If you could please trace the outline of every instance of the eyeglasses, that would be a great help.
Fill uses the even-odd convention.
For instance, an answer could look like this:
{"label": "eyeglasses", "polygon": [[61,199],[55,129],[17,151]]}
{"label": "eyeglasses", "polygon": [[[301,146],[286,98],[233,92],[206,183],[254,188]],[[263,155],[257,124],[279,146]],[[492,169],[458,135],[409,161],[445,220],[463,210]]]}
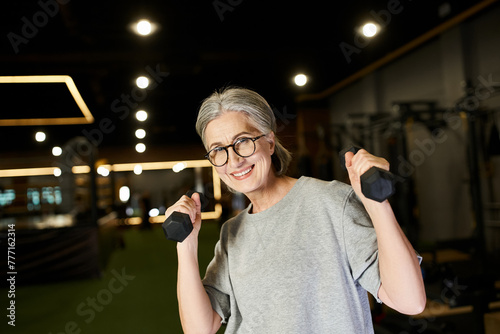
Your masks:
{"label": "eyeglasses", "polygon": [[246,158],[254,154],[256,149],[255,141],[266,135],[261,135],[253,138],[241,138],[235,141],[233,144],[222,147],[216,147],[209,151],[205,156],[214,166],[219,167],[223,166],[227,163],[229,155],[228,148],[232,146],[234,151],[239,157]]}

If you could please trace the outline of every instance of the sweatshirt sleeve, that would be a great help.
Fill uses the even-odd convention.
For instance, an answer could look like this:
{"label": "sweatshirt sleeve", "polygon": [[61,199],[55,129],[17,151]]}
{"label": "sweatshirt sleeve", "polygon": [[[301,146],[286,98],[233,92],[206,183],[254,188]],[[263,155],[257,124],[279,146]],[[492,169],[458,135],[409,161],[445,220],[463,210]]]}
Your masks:
{"label": "sweatshirt sleeve", "polygon": [[342,221],[345,250],[349,264],[351,274],[354,280],[358,282],[362,287],[374,296],[377,302],[381,302],[378,297],[378,292],[381,282],[380,277],[378,255],[378,248],[375,230],[370,218],[361,202],[353,190],[346,196],[344,203]]}

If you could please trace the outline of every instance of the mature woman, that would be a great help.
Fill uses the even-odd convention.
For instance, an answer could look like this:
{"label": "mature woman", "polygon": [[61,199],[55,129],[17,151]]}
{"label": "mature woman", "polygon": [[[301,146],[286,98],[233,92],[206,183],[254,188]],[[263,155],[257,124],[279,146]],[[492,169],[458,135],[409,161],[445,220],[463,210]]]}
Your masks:
{"label": "mature woman", "polygon": [[204,280],[200,278],[197,255],[198,235],[201,225],[199,195],[195,194],[190,198],[184,196],[166,212],[167,216],[174,210],[190,214],[194,228],[189,237],[177,245],[178,259],[178,296],[181,321],[185,333],[215,333],[222,324],[227,324],[226,333],[373,333],[367,291],[377,300],[402,313],[416,315],[424,309],[426,298],[417,255],[401,230],[388,201],[380,203],[366,198],[361,191],[359,177],[372,166],[389,169],[387,161],[361,150],[356,154],[346,153],[346,163],[352,187],[336,181],[328,182],[306,177],[295,179],[285,175],[291,157],[276,136],[276,123],[271,107],[258,93],[240,88],[227,88],[208,97],[201,106],[196,127],[208,152],[206,156],[215,167],[220,177],[227,186],[246,195],[251,203],[248,208],[224,224],[215,251],[215,256],[209,265]]}

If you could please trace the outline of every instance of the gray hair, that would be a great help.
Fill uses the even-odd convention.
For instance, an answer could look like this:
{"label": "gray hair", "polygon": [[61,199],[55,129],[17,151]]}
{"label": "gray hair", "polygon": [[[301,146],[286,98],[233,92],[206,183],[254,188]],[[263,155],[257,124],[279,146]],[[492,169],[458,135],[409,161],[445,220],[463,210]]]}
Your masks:
{"label": "gray hair", "polygon": [[276,120],[273,111],[265,99],[257,93],[248,89],[236,87],[227,87],[215,92],[203,101],[198,114],[196,125],[196,130],[206,148],[205,135],[205,130],[209,122],[217,118],[226,112],[231,111],[244,112],[255,127],[264,134],[268,134],[272,131],[275,135],[275,149],[271,159],[277,175],[285,175],[291,160],[291,155],[289,151],[283,147],[276,135]]}

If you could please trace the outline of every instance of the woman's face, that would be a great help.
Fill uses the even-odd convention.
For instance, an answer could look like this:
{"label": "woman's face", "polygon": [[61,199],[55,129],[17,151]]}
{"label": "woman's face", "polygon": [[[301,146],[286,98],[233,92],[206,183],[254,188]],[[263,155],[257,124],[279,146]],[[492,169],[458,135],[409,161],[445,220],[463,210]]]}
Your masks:
{"label": "woman's face", "polygon": [[[220,177],[224,183],[231,188],[246,195],[264,189],[270,176],[275,175],[272,166],[271,157],[274,152],[274,135],[271,131],[271,133],[255,141],[256,148],[254,154],[245,158],[238,156],[234,151],[233,147],[227,148],[228,152],[228,160],[226,164],[220,167],[215,167]],[[208,150],[210,150],[217,146],[222,147],[232,144],[237,140],[243,138],[253,138],[262,135],[252,124],[243,112],[228,111],[209,123],[205,130],[205,140]]]}

